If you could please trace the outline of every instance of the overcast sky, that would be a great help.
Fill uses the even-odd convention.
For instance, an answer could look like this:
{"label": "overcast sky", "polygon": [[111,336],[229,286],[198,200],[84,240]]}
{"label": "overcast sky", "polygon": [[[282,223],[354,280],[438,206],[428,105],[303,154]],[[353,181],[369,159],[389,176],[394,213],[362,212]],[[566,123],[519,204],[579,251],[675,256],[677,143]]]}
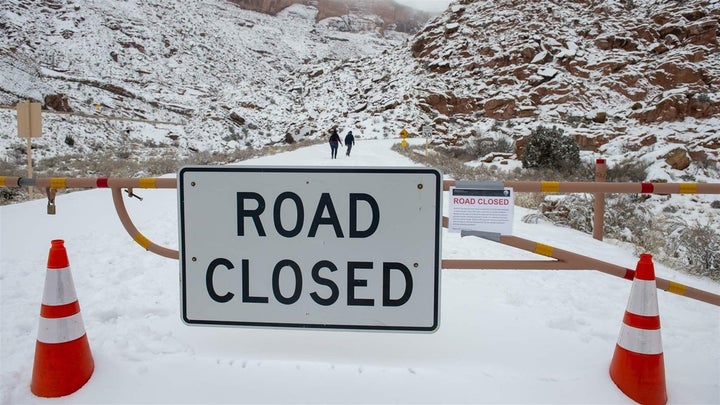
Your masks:
{"label": "overcast sky", "polygon": [[452,0],[394,0],[398,3],[412,7],[421,10],[432,12],[441,12],[445,10],[451,1]]}

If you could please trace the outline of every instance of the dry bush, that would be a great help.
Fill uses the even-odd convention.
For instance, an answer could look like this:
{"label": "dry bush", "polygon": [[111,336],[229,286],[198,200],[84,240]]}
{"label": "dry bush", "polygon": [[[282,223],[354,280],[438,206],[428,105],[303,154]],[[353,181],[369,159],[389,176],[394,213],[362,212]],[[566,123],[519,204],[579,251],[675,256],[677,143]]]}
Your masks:
{"label": "dry bush", "polygon": [[580,163],[572,171],[560,171],[550,168],[529,168],[524,169],[518,174],[514,176],[517,180],[528,181],[539,181],[543,180],[554,181],[594,181],[595,173],[594,164],[588,163]]}
{"label": "dry bush", "polygon": [[682,265],[687,267],[690,272],[718,280],[720,279],[720,232],[712,226],[695,223],[695,224],[676,227],[676,231],[668,237],[664,239],[668,245],[668,250],[673,252],[672,257],[675,261]]}
{"label": "dry bush", "polygon": [[607,168],[606,180],[610,182],[642,182],[646,181],[648,170],[650,163],[629,159],[627,159]]}
{"label": "dry bush", "polygon": [[394,151],[406,156],[412,160],[430,167],[435,167],[444,174],[456,179],[469,180],[501,181],[502,172],[484,167],[475,167],[469,166],[462,160],[452,157],[452,153],[444,148],[436,150],[430,150],[426,156],[424,153],[424,147],[410,146],[406,148],[402,148],[399,144],[394,144],[391,149]]}
{"label": "dry bush", "polygon": [[649,237],[649,233],[641,231],[651,228],[653,215],[649,208],[642,203],[647,200],[648,196],[639,194],[613,194],[606,198],[604,217],[604,230],[603,234],[611,238],[626,242],[633,243],[646,247],[648,243],[638,237]]}
{"label": "dry bush", "polygon": [[5,176],[11,176],[18,177],[23,176],[24,172],[20,167],[13,163],[2,159],[0,159],[0,173]]}
{"label": "dry bush", "polygon": [[[15,202],[25,200],[27,197],[27,190],[20,188],[0,187],[0,205],[4,205]],[[24,176],[24,174],[17,165],[0,159],[0,172],[3,176],[20,177]]]}
{"label": "dry bush", "polygon": [[539,210],[542,216],[546,218],[555,224],[566,226],[586,233],[592,233],[593,227],[593,199],[592,195],[586,194],[568,194],[560,198],[546,199],[541,204]]}
{"label": "dry bush", "polygon": [[[246,148],[233,149],[222,152],[212,152],[202,151],[191,153],[187,156],[181,156],[175,147],[162,147],[153,142],[137,143],[118,149],[97,148],[92,152],[61,155],[38,160],[34,169],[34,177],[103,177],[126,178],[159,176],[177,172],[182,167],[188,165],[220,165],[238,162],[259,156],[294,150],[306,146],[324,142],[324,140],[304,140],[290,144],[279,144],[260,149]],[[0,205],[26,200],[28,191],[23,188],[15,188],[1,187],[0,192]],[[24,177],[23,163],[14,163],[0,160],[0,175]],[[35,197],[43,197],[41,193],[36,193]]]}
{"label": "dry bush", "polygon": [[525,208],[532,209],[537,209],[540,205],[544,203],[545,199],[545,194],[541,193],[516,192],[514,198],[515,205]]}
{"label": "dry bush", "polygon": [[435,151],[454,160],[456,160],[463,163],[471,161],[477,158],[477,155],[473,153],[473,151],[467,147],[457,146],[441,146],[437,147]]}
{"label": "dry bush", "polygon": [[512,140],[506,137],[501,137],[497,139],[493,138],[475,139],[467,148],[471,156],[475,156],[471,159],[478,159],[493,153],[515,153],[515,146]]}

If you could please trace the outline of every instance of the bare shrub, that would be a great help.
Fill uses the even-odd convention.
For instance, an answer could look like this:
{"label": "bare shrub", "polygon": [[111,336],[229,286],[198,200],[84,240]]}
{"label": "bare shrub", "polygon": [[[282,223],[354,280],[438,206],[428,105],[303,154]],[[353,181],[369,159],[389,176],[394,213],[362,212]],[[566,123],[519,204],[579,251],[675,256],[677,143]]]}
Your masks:
{"label": "bare shrub", "polygon": [[150,175],[162,175],[177,172],[182,165],[182,162],[173,151],[167,151],[160,156],[150,159],[143,165]]}
{"label": "bare shrub", "polygon": [[414,161],[430,167],[435,167],[445,174],[457,179],[468,180],[499,181],[503,175],[502,171],[495,170],[482,166],[475,167],[467,165],[464,160],[458,159],[452,157],[452,152],[445,148],[439,148],[436,150],[430,150],[427,155],[424,153],[425,147],[411,146],[403,149],[399,144],[395,144],[390,148],[394,151],[404,155]]}
{"label": "bare shrub", "polygon": [[[27,200],[28,196],[28,188],[16,187],[15,182],[6,181],[5,187],[0,187],[0,205],[6,205]],[[8,177],[27,177],[26,161],[17,164],[11,161],[0,159],[0,175]],[[34,170],[34,175],[37,175],[37,170]],[[35,195],[41,195],[36,190]]]}
{"label": "bare shrub", "polygon": [[14,163],[16,165],[22,165],[26,164],[27,160],[27,152],[26,145],[19,143],[13,143],[8,149],[7,155],[9,159],[8,163],[10,164]]}
{"label": "bare shrub", "polygon": [[[0,205],[5,205],[14,202],[26,199],[27,194],[24,189],[17,187],[0,187]],[[22,177],[24,173],[18,166],[13,163],[0,159],[0,174],[13,177]]]}
{"label": "bare shrub", "polygon": [[710,103],[713,101],[707,93],[701,93],[696,96],[697,101],[701,103]]}
{"label": "bare shrub", "polygon": [[545,199],[545,195],[541,193],[516,192],[514,198],[515,205],[525,208],[532,209],[536,209],[543,203]]}
{"label": "bare shrub", "polygon": [[650,163],[637,160],[626,159],[612,166],[609,166],[607,170],[606,180],[612,182],[643,182],[646,180]]}
{"label": "bare shrub", "polygon": [[647,241],[640,240],[639,236],[649,237],[647,230],[651,228],[652,213],[648,207],[642,203],[647,199],[647,195],[634,194],[617,194],[606,197],[606,201],[604,217],[604,230],[603,234],[615,239],[626,242],[634,243],[644,246],[648,245]]}
{"label": "bare shrub", "polygon": [[[306,146],[324,142],[324,138],[319,140],[303,140],[290,145],[280,144],[260,149],[248,148],[239,148],[221,152],[212,152],[200,151],[188,156],[180,156],[176,148],[169,146],[165,147],[155,142],[147,142],[135,144],[119,149],[99,147],[91,148],[92,152],[58,155],[42,159],[35,163],[34,173],[35,177],[104,177],[127,178],[142,176],[157,176],[177,172],[183,165],[210,165],[234,163],[259,156],[293,150]],[[2,187],[0,191],[0,205],[21,201],[27,199],[27,191],[23,188]],[[0,173],[7,176],[23,177],[22,167],[26,160],[13,157],[17,162],[0,161]],[[17,151],[18,156],[24,152],[19,145]],[[34,197],[39,198],[42,194],[36,193]]]}
{"label": "bare shrub", "polygon": [[56,176],[69,176],[78,174],[73,169],[78,162],[82,162],[91,159],[87,156],[75,153],[76,154],[58,155],[38,160],[35,168],[36,174],[39,177],[51,175]]}
{"label": "bare shrub", "polygon": [[125,149],[123,149],[116,152],[116,154],[117,158],[122,159],[129,159],[132,155],[132,154],[129,150]]}
{"label": "bare shrub", "polygon": [[7,161],[3,159],[0,159],[0,173],[6,176],[15,176],[19,177],[22,176],[23,170],[16,164],[12,162]]}
{"label": "bare shrub", "polygon": [[559,170],[551,168],[526,168],[520,173],[515,176],[517,180],[533,181],[544,180],[567,181],[594,181],[595,173],[594,164],[588,162],[578,164],[573,170],[569,171]]}
{"label": "bare shrub", "polygon": [[477,155],[468,147],[456,146],[441,146],[435,150],[455,160],[459,160],[465,162],[467,162],[475,159]]}
{"label": "bare shrub", "polygon": [[468,145],[469,154],[477,158],[481,158],[492,153],[514,153],[515,149],[513,141],[506,137],[501,137],[496,139],[492,138],[475,139],[472,143]]}
{"label": "bare shrub", "polygon": [[541,215],[555,224],[566,226],[587,233],[591,233],[593,226],[592,220],[593,214],[593,199],[592,195],[586,194],[571,194],[555,198],[546,198],[540,205],[539,211]]}
{"label": "bare shrub", "polygon": [[712,226],[697,223],[680,229],[675,238],[672,238],[677,248],[674,256],[682,263],[688,266],[692,272],[702,276],[706,276],[716,279],[720,279],[720,232]]}

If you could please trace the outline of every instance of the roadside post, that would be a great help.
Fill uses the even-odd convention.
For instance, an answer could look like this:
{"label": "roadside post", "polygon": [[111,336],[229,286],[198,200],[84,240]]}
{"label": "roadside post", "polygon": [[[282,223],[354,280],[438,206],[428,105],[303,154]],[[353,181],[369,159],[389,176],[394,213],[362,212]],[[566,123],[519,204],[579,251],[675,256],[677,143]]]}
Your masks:
{"label": "roadside post", "polygon": [[[36,102],[19,102],[16,107],[17,114],[18,136],[27,139],[27,172],[28,178],[32,179],[33,175],[33,169],[31,149],[31,138],[42,137],[42,127],[41,104]],[[32,200],[33,190],[33,186],[28,187],[28,198]]]}
{"label": "roadside post", "polygon": [[[594,194],[593,225],[593,238],[602,241],[604,233],[604,222],[605,200],[605,193],[598,192]],[[596,161],[595,170],[596,170],[595,177],[596,182],[606,182],[607,169],[606,160],[599,157]]]}
{"label": "roadside post", "polygon": [[423,134],[425,138],[425,151],[426,161],[429,161],[428,156],[428,151],[429,141],[432,136],[432,128],[431,126],[427,124],[423,126]]}

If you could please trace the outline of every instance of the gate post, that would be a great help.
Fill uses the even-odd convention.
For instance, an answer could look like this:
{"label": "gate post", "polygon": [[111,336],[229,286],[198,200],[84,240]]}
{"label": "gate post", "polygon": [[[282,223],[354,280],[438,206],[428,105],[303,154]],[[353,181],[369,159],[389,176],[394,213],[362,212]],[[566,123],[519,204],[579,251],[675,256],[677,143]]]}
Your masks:
{"label": "gate post", "polygon": [[[603,192],[595,192],[594,197],[593,231],[593,238],[601,241],[603,240],[604,226],[605,195]],[[596,159],[595,172],[595,182],[603,182],[606,180],[607,168],[605,159]]]}

